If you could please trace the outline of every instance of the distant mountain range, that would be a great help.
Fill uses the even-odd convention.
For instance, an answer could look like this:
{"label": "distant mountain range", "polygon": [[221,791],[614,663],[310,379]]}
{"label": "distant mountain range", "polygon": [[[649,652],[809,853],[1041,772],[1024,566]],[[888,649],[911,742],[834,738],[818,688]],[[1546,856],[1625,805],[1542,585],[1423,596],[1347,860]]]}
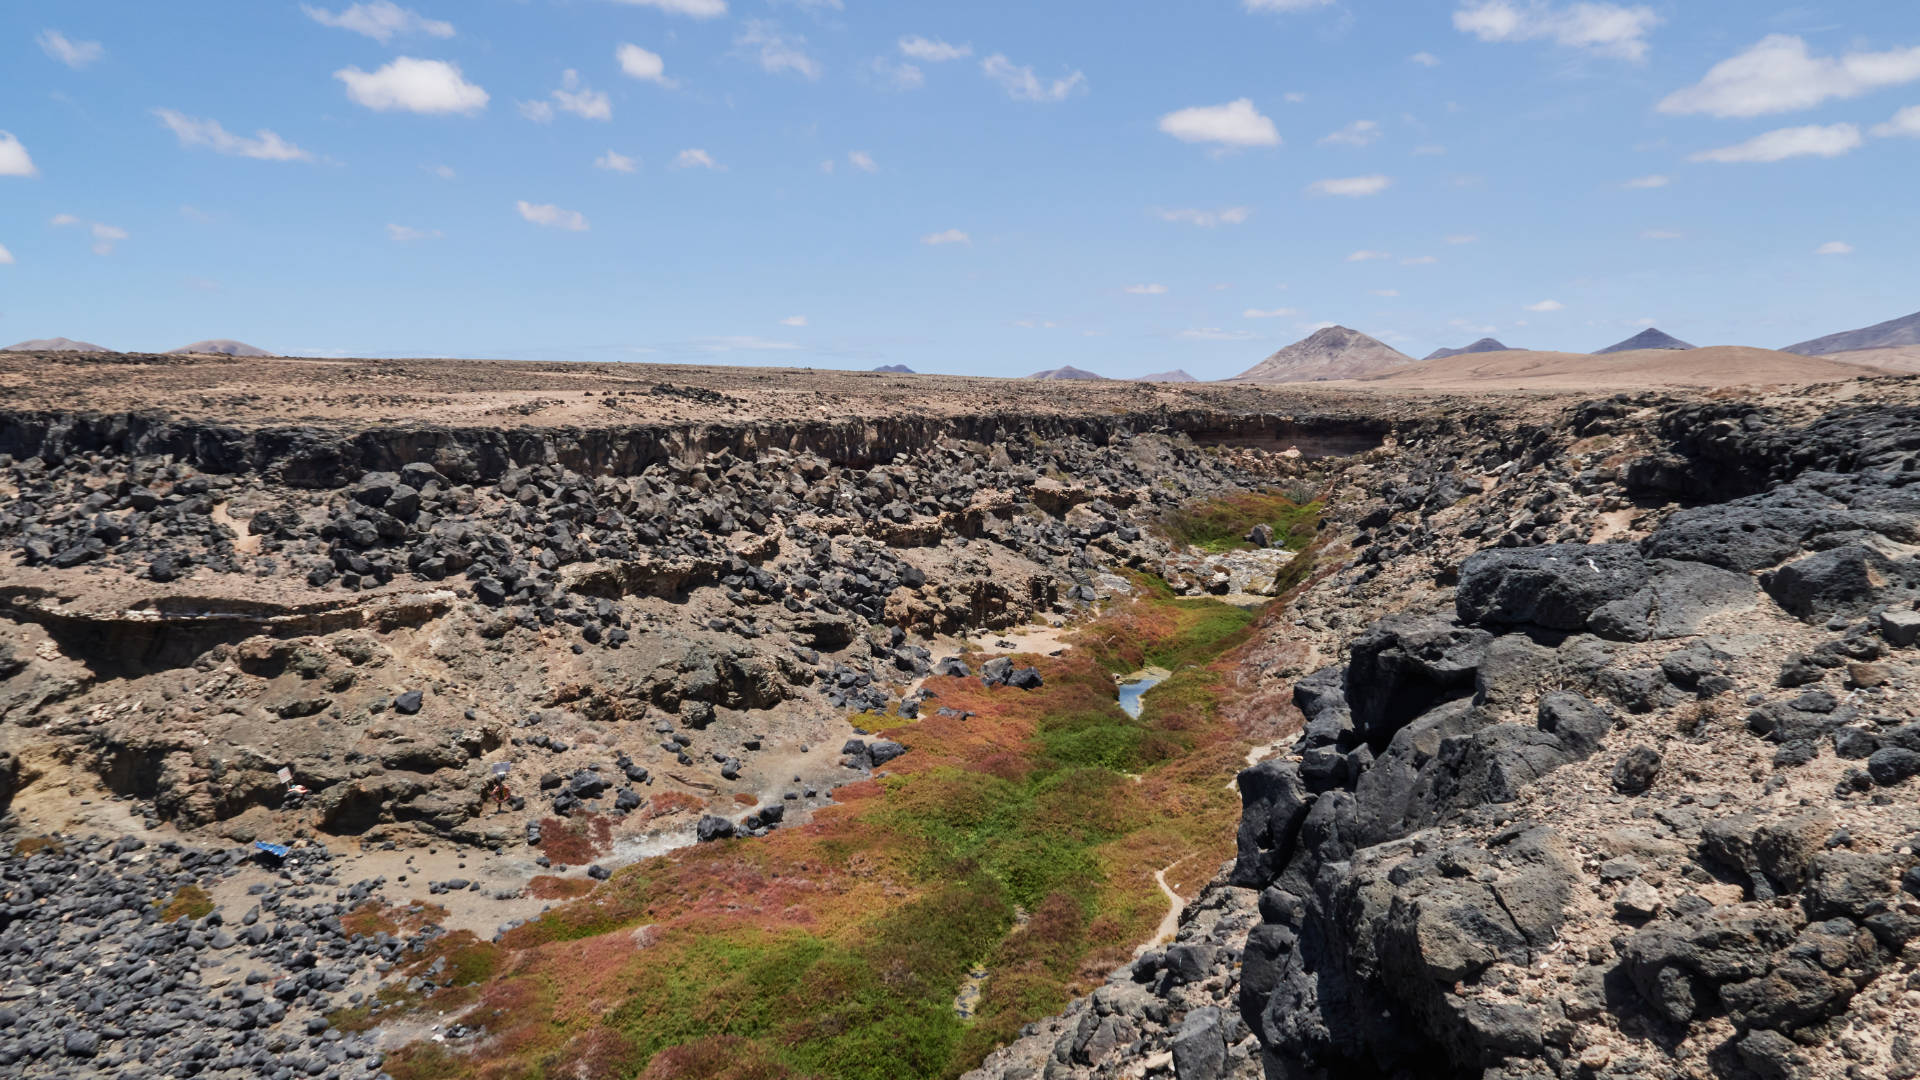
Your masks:
{"label": "distant mountain range", "polygon": [[1177,369],[1172,371],[1140,376],[1129,381],[1144,382],[1177,383],[1194,383],[1200,381],[1193,376],[1183,370]]}
{"label": "distant mountain range", "polygon": [[1,350],[9,352],[59,352],[104,353],[114,351],[94,344],[61,337],[49,339],[40,339],[24,341]]}
{"label": "distant mountain range", "polygon": [[1491,337],[1485,337],[1469,345],[1458,349],[1442,348],[1421,359],[1428,361],[1448,358],[1453,356],[1502,351],[1516,351]]}
{"label": "distant mountain range", "polygon": [[1032,380],[1069,380],[1092,381],[1108,381],[1105,376],[1083,370],[1069,365],[1030,374],[1024,378]]}
{"label": "distant mountain range", "polygon": [[878,366],[872,369],[873,372],[880,373],[905,374],[916,374],[915,370],[904,364],[891,364]]}
{"label": "distant mountain range", "polygon": [[1363,333],[1341,326],[1334,326],[1318,330],[1307,338],[1277,351],[1260,363],[1226,382],[1279,383],[1351,379],[1377,374],[1415,363],[1412,358]]}
{"label": "distant mountain range", "polygon": [[1647,350],[1692,350],[1694,346],[1655,328],[1651,327],[1625,340],[1597,351],[1592,355],[1602,355],[1614,353]]}
{"label": "distant mountain range", "polygon": [[1865,328],[1837,333],[1785,347],[1782,351],[1805,355],[1820,355],[1888,348],[1898,348],[1920,345],[1920,312]]}
{"label": "distant mountain range", "polygon": [[166,355],[184,355],[188,354],[221,355],[249,358],[268,357],[276,355],[267,351],[245,343],[229,339],[210,339],[189,344],[169,351]]}

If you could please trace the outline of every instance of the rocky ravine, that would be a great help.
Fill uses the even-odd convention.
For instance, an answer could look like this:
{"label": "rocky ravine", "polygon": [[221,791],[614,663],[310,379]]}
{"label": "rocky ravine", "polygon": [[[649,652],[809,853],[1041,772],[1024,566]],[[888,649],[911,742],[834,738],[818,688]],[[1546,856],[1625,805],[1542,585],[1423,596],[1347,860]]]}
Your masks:
{"label": "rocky ravine", "polygon": [[1243,773],[1239,855],[1189,908],[1175,945],[1147,953],[1092,995],[991,1058],[975,1076],[1506,1077],[1910,1078],[1920,1071],[1920,612],[1919,396],[1910,382],[1889,381],[1751,401],[1617,397],[1567,410],[1550,422],[1421,443],[1345,470],[1323,563],[1338,567],[1296,598],[1244,657],[1255,704],[1289,688],[1303,727],[1294,744]]}

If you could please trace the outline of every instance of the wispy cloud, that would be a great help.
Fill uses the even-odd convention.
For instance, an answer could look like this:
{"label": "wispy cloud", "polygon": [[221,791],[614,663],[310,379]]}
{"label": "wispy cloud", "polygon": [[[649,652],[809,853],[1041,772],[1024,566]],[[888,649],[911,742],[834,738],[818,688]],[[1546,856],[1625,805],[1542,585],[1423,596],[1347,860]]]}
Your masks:
{"label": "wispy cloud", "polygon": [[1813,108],[1829,100],[1848,99],[1876,90],[1920,80],[1920,47],[1848,54],[1837,58],[1811,56],[1805,41],[1795,35],[1774,34],[1712,68],[1700,83],[1673,93],[1659,103],[1658,111],[1669,114],[1704,114],[1725,118],[1743,118]]}
{"label": "wispy cloud", "polygon": [[104,54],[104,48],[99,42],[72,40],[56,29],[46,29],[36,38],[36,42],[47,56],[75,70],[82,69],[99,60]]}
{"label": "wispy cloud", "polygon": [[428,239],[437,239],[444,235],[438,230],[425,230],[404,225],[389,223],[386,227],[390,240],[396,243],[410,243]]}
{"label": "wispy cloud", "polygon": [[754,58],[762,69],[771,74],[792,73],[809,80],[817,80],[822,72],[821,65],[805,51],[805,37],[782,34],[776,25],[766,20],[748,20],[743,31],[733,40],[737,49]]}
{"label": "wispy cloud", "polygon": [[724,168],[705,150],[698,148],[689,148],[678,152],[671,166],[676,169],[699,168],[724,172]]}
{"label": "wispy cloud", "polygon": [[1912,106],[1901,109],[1890,121],[1875,126],[1870,133],[1877,137],[1913,137],[1920,138],[1920,106]]}
{"label": "wispy cloud", "polygon": [[595,159],[594,166],[599,169],[623,173],[635,173],[639,166],[638,160],[610,149]]}
{"label": "wispy cloud", "polygon": [[1374,174],[1360,177],[1323,179],[1308,186],[1309,193],[1339,197],[1365,197],[1379,194],[1391,186],[1392,180],[1385,175]]}
{"label": "wispy cloud", "polygon": [[1438,57],[1429,52],[1422,51],[1414,54],[1409,57],[1410,62],[1429,68],[1436,67],[1441,63]]}
{"label": "wispy cloud", "polygon": [[1145,283],[1127,286],[1124,291],[1129,294],[1136,295],[1164,295],[1170,290],[1162,284],[1154,283]]}
{"label": "wispy cloud", "polygon": [[1668,176],[1656,174],[1632,179],[1625,182],[1624,187],[1633,190],[1647,190],[1668,187],[1671,181]]}
{"label": "wispy cloud", "polygon": [[560,208],[553,204],[534,204],[523,200],[515,203],[521,218],[536,225],[568,231],[581,232],[588,231],[589,225],[587,218],[579,212]]}
{"label": "wispy cloud", "polygon": [[174,134],[182,147],[203,147],[225,155],[280,162],[310,162],[316,159],[313,154],[283,139],[271,130],[261,129],[251,138],[235,135],[213,119],[190,117],[171,109],[153,109],[153,114]]}
{"label": "wispy cloud", "polygon": [[1851,244],[1836,240],[1821,244],[1816,250],[1816,254],[1824,256],[1837,256],[1854,254],[1855,249]]}
{"label": "wispy cloud", "polygon": [[1566,305],[1556,300],[1549,299],[1532,304],[1526,305],[1526,311],[1540,313],[1549,313],[1563,311]]}
{"label": "wispy cloud", "polygon": [[426,18],[411,10],[402,8],[388,0],[375,0],[370,3],[357,3],[337,13],[302,4],[302,9],[310,19],[322,25],[360,34],[385,44],[397,36],[417,34],[443,39],[453,37],[456,31],[450,23]]}
{"label": "wispy cloud", "polygon": [[94,254],[104,256],[112,254],[118,243],[129,238],[129,234],[124,229],[98,222],[87,222],[74,215],[62,213],[52,218],[50,224],[57,228],[78,227],[83,229],[92,239],[91,249]]}
{"label": "wispy cloud", "polygon": [[1383,133],[1378,122],[1367,120],[1356,121],[1337,131],[1331,133],[1319,140],[1322,145],[1343,145],[1362,148],[1369,146],[1380,138]]}
{"label": "wispy cloud", "polygon": [[874,173],[878,171],[877,164],[870,154],[864,151],[852,151],[847,155],[849,164],[857,170],[868,173]]}
{"label": "wispy cloud", "polygon": [[1265,309],[1247,308],[1242,314],[1242,318],[1253,319],[1284,318],[1300,316],[1301,312],[1296,309],[1281,307],[1283,308]]}
{"label": "wispy cloud", "polygon": [[917,35],[909,35],[899,39],[898,48],[903,55],[919,61],[936,63],[953,61],[971,56],[973,51],[970,44],[954,44]]}
{"label": "wispy cloud", "polygon": [[651,7],[672,14],[682,15],[700,19],[707,19],[725,15],[728,9],[725,0],[617,0],[633,6]]}
{"label": "wispy cloud", "polygon": [[1393,257],[1390,253],[1376,250],[1362,249],[1353,252],[1346,257],[1345,262],[1352,263],[1389,260]]}
{"label": "wispy cloud", "polygon": [[1084,74],[1076,69],[1066,75],[1049,81],[1038,77],[1032,67],[1015,65],[1006,55],[995,53],[981,62],[981,70],[986,77],[1001,86],[1008,96],[1016,100],[1050,103],[1061,102],[1076,93],[1086,93],[1087,83]]}
{"label": "wispy cloud", "polygon": [[1251,210],[1243,205],[1213,210],[1190,208],[1158,209],[1153,212],[1164,221],[1188,224],[1203,228],[1213,228],[1223,225],[1237,225],[1245,223],[1251,216]]}
{"label": "wispy cloud", "polygon": [[1589,0],[1558,6],[1546,0],[1468,0],[1452,15],[1455,28],[1486,42],[1514,42],[1549,40],[1561,46],[1630,61],[1644,61],[1649,48],[1648,34],[1664,20],[1650,7],[1642,5],[1631,7]]}
{"label": "wispy cloud", "polygon": [[550,100],[522,102],[519,108],[523,116],[540,123],[551,122],[557,110],[591,120],[607,121],[612,119],[611,103],[607,94],[586,88],[577,70],[568,69],[563,72],[562,86],[550,93]]}
{"label": "wispy cloud", "polygon": [[808,317],[804,315],[796,315],[779,320],[780,324],[785,326],[797,328],[803,328],[809,325]]}
{"label": "wispy cloud", "polygon": [[953,245],[951,244],[971,245],[971,238],[967,233],[957,228],[952,228],[924,236],[920,242],[932,246]]}
{"label": "wispy cloud", "polygon": [[1864,144],[1864,139],[1858,127],[1850,122],[1824,126],[1814,125],[1775,130],[1734,145],[1695,153],[1688,159],[1695,162],[1728,163],[1770,163],[1800,157],[1834,158],[1844,155]]}

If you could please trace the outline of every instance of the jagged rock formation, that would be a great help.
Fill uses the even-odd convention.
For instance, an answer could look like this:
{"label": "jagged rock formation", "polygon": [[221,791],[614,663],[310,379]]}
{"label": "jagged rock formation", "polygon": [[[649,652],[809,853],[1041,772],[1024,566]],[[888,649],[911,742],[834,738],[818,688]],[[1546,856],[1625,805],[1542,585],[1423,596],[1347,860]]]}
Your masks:
{"label": "jagged rock formation", "polygon": [[1598,355],[1645,350],[1689,350],[1696,347],[1655,328],[1650,327],[1627,339],[1602,349],[1596,350],[1592,355]]}
{"label": "jagged rock formation", "polygon": [[1908,316],[1891,320],[1865,328],[1828,335],[1785,347],[1783,351],[1813,356],[1877,349],[1920,346],[1920,311]]}
{"label": "jagged rock formation", "polygon": [[[1285,689],[1302,721],[1298,739],[1239,777],[1243,806],[1235,861],[1193,903],[1201,911],[1258,911],[1243,940],[1230,920],[1195,921],[1180,936],[1216,963],[1187,982],[1169,954],[1112,974],[1106,986],[991,1059],[976,1077],[1117,1077],[1173,1063],[1175,1076],[1295,1078],[1894,1077],[1918,1072],[1920,938],[1920,635],[1920,497],[1907,482],[1920,444],[1920,400],[1882,384],[1878,390],[1712,403],[1627,394],[1538,418],[1482,418],[1405,455],[1375,454],[1335,486],[1339,517],[1319,555],[1328,570],[1249,648],[1257,702]],[[1182,1071],[1183,1014],[1207,1029],[1208,1064]],[[1109,1054],[1112,1033],[1136,1040]]]}
{"label": "jagged rock formation", "polygon": [[1031,380],[1068,380],[1107,381],[1107,377],[1068,365],[1037,372],[1025,377]]}
{"label": "jagged rock formation", "polygon": [[245,343],[229,339],[209,339],[192,343],[170,351],[165,355],[219,355],[248,358],[270,357],[275,354]]}
{"label": "jagged rock formation", "polygon": [[58,337],[51,339],[37,339],[24,341],[0,350],[6,352],[56,352],[105,353],[113,351],[100,346],[62,337]]}
{"label": "jagged rock formation", "polygon": [[1461,348],[1440,348],[1421,359],[1425,361],[1443,359],[1455,356],[1490,352],[1511,351],[1511,348],[1491,337],[1485,337]]}
{"label": "jagged rock formation", "polygon": [[1354,379],[1389,371],[1415,362],[1412,358],[1363,333],[1339,326],[1322,328],[1304,339],[1277,351],[1260,363],[1227,382],[1278,383]]}

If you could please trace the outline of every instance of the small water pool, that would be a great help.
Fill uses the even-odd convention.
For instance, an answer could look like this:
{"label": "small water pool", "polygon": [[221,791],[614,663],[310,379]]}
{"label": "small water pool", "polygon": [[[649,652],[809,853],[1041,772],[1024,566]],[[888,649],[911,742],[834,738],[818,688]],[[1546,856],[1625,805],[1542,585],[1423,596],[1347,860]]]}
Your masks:
{"label": "small water pool", "polygon": [[1170,673],[1160,668],[1149,668],[1129,676],[1117,686],[1119,706],[1131,717],[1138,719],[1142,710],[1142,698],[1145,692],[1164,681]]}

